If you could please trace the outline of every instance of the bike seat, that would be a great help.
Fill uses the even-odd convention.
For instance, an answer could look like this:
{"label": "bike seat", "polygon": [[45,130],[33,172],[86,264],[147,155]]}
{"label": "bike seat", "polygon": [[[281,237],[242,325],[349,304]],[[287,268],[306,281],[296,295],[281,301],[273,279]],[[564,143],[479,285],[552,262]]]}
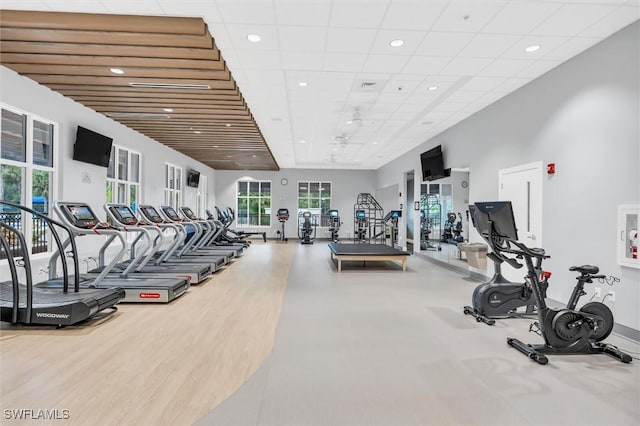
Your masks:
{"label": "bike seat", "polygon": [[589,275],[597,274],[599,271],[599,267],[591,265],[583,265],[581,266],[573,266],[568,269],[571,271],[577,271],[581,273],[582,274],[591,274]]}

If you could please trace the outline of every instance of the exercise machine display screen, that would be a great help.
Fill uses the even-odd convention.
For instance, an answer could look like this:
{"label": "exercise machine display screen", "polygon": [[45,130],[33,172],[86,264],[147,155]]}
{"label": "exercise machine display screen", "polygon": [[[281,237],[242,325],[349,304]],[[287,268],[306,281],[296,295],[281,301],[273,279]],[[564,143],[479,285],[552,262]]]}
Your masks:
{"label": "exercise machine display screen", "polygon": [[163,210],[164,212],[170,220],[175,221],[180,221],[180,218],[176,211],[171,207],[167,207],[163,208]]}
{"label": "exercise machine display screen", "polygon": [[282,208],[277,211],[278,220],[282,222],[288,220],[289,216],[289,212],[288,209],[284,208]]}
{"label": "exercise machine display screen", "polygon": [[111,212],[118,222],[128,225],[132,225],[137,224],[138,221],[129,208],[125,206],[118,206],[110,208]]}
{"label": "exercise machine display screen", "polygon": [[330,218],[338,218],[339,216],[339,211],[337,210],[330,210],[328,213]]}
{"label": "exercise machine display screen", "polygon": [[490,220],[493,230],[499,237],[517,241],[518,239],[517,231],[511,201],[498,201],[496,202],[479,202],[475,203],[475,226],[482,235],[489,234],[492,230],[488,229]]}
{"label": "exercise machine display screen", "polygon": [[191,209],[187,207],[182,207],[181,210],[187,218],[191,219],[192,220],[197,220],[197,218],[196,216]]}
{"label": "exercise machine display screen", "polygon": [[99,221],[87,205],[65,205],[63,211],[66,210],[67,215],[73,226],[81,228],[91,228],[98,224]]}
{"label": "exercise machine display screen", "polygon": [[311,217],[311,213],[308,211],[304,211],[302,217],[303,215],[303,218],[307,219]]}
{"label": "exercise machine display screen", "polygon": [[161,217],[153,207],[140,207],[140,210],[148,221],[155,223],[161,223],[164,221]]}
{"label": "exercise machine display screen", "polygon": [[366,212],[363,210],[357,210],[356,213],[356,218],[361,219],[367,218],[366,217]]}
{"label": "exercise machine display screen", "polygon": [[397,218],[401,217],[401,211],[399,210],[392,210],[390,213],[391,220],[392,219],[399,219]]}

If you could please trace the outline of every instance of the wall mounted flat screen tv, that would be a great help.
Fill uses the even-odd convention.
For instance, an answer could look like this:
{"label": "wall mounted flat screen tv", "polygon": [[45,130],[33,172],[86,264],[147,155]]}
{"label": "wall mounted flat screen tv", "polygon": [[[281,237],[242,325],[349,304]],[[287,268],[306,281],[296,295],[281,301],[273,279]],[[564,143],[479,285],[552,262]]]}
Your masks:
{"label": "wall mounted flat screen tv", "polygon": [[200,172],[193,170],[189,170],[187,174],[187,186],[192,187],[196,187],[196,189],[199,185],[200,176]]}
{"label": "wall mounted flat screen tv", "polygon": [[78,125],[75,145],[74,143],[73,159],[79,161],[104,167],[108,167],[109,163],[113,139]]}
{"label": "wall mounted flat screen tv", "polygon": [[439,145],[425,152],[420,155],[423,181],[430,181],[450,176],[450,169],[445,169],[443,155],[441,145]]}

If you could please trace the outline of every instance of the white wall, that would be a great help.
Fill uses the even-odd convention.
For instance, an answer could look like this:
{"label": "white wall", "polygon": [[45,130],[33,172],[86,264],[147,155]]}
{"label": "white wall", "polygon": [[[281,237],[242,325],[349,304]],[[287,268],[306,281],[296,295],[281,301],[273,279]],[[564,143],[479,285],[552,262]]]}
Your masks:
{"label": "white wall", "polygon": [[[243,179],[268,180],[272,182],[272,218],[271,227],[266,229],[268,238],[275,238],[275,233],[281,226],[275,215],[278,208],[288,208],[291,216],[286,224],[285,233],[288,238],[297,238],[297,181],[323,181],[332,183],[332,196],[331,205],[333,209],[338,209],[343,223],[339,235],[343,240],[353,236],[353,206],[359,193],[368,193],[375,194],[375,171],[282,169],[278,172],[262,171],[216,171],[216,200],[218,207],[225,208],[229,206],[236,208],[237,186],[236,181]],[[330,234],[326,234],[318,229],[318,238],[328,238]],[[280,183],[282,178],[287,178],[289,183],[285,186]]]}
{"label": "white wall", "polygon": [[[163,204],[164,198],[164,163],[169,162],[183,168],[184,177],[188,169],[198,170],[209,179],[209,201],[214,203],[214,170],[209,167],[116,122],[111,119],[88,108],[0,65],[0,102],[57,123],[59,164],[58,170],[59,184],[56,193],[59,200],[87,202],[99,216],[104,217],[102,206],[105,202],[106,168],[73,160],[72,156],[77,126],[80,125],[113,138],[115,144],[129,148],[142,154],[141,175],[142,182],[141,193],[142,202],[155,205]],[[96,237],[92,239],[85,238],[81,240],[79,247],[81,257],[93,256],[100,239]],[[196,189],[187,187],[183,191],[183,205],[195,207]],[[8,268],[4,261],[0,267],[0,279],[8,279]],[[44,262],[36,262],[35,272],[39,270]],[[83,182],[83,176],[89,178],[90,182]]]}
{"label": "white wall", "polygon": [[569,266],[588,263],[598,265],[602,272],[620,277],[622,281],[615,286],[616,302],[611,304],[618,323],[640,331],[640,270],[616,265],[616,236],[617,206],[621,204],[640,204],[639,97],[639,25],[637,22],[458,124],[381,168],[377,176],[377,188],[401,183],[406,170],[415,169],[418,176],[420,171],[419,153],[442,143],[447,167],[470,167],[470,201],[494,200],[498,198],[498,170],[537,161],[556,164],[556,175],[545,177],[543,187],[543,221],[544,247],[550,256],[545,268],[554,273],[548,295],[555,300],[566,301],[575,282],[574,274],[568,271]]}

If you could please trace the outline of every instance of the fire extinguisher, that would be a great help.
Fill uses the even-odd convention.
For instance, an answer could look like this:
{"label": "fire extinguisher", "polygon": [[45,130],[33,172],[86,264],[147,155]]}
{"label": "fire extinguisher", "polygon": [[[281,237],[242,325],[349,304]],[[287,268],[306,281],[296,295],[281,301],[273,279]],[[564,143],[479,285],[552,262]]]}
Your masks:
{"label": "fire extinguisher", "polygon": [[631,243],[630,247],[631,251],[632,259],[638,259],[638,232],[637,230],[634,230],[630,231],[629,236]]}

